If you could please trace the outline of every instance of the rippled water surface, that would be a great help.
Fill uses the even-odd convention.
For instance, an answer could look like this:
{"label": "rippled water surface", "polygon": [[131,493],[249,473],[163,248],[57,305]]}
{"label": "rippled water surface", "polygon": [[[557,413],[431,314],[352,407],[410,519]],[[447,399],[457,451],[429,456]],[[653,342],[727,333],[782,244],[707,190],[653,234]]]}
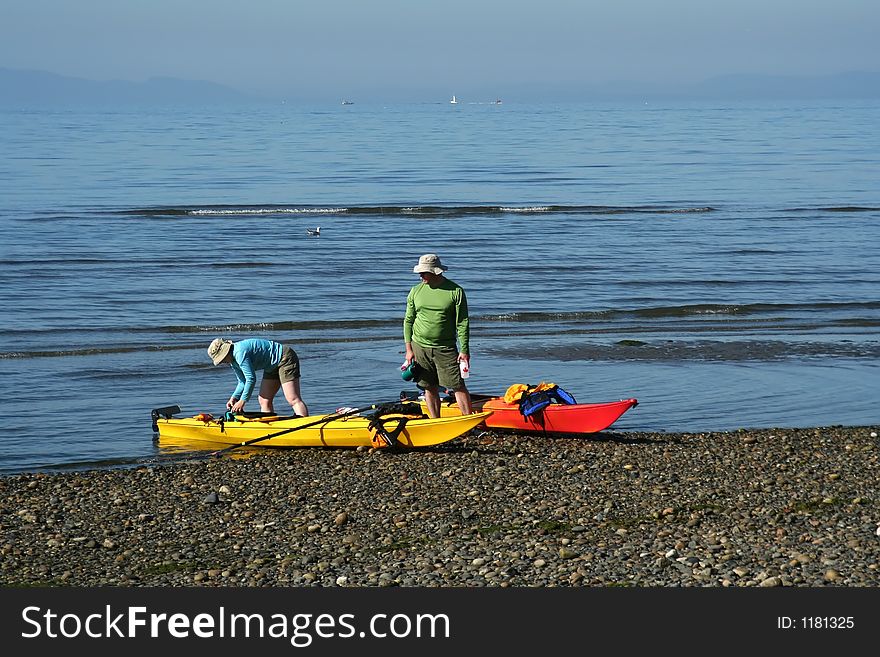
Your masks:
{"label": "rippled water surface", "polygon": [[472,391],[500,392],[514,382],[556,381],[585,403],[636,397],[641,402],[614,426],[615,430],[705,431],[749,427],[877,424],[880,280],[873,252],[880,241],[880,126],[877,102],[850,103],[634,106],[433,105],[112,110],[25,110],[0,112],[0,220],[5,228],[0,249],[0,389],[6,401],[0,472],[110,464],[162,457],[150,430],[149,409],[176,402],[188,413],[219,412],[235,381],[230,370],[211,366],[204,351],[213,337],[266,337],[292,344],[302,358],[304,395],[314,413],[398,397],[403,305],[419,254],[437,251],[468,294],[472,321]]}

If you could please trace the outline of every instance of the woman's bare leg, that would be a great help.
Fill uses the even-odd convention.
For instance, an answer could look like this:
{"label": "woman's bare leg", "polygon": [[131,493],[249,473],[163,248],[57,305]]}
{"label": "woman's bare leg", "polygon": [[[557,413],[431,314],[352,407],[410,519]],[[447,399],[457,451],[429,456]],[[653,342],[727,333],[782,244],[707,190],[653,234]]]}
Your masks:
{"label": "woman's bare leg", "polygon": [[284,382],[282,385],[286,399],[296,414],[304,417],[309,414],[307,406],[301,397],[300,388],[300,379],[298,378],[291,381]]}
{"label": "woman's bare leg", "polygon": [[260,389],[259,396],[259,400],[261,411],[266,412],[274,412],[273,400],[281,385],[279,379],[269,379],[263,378]]}

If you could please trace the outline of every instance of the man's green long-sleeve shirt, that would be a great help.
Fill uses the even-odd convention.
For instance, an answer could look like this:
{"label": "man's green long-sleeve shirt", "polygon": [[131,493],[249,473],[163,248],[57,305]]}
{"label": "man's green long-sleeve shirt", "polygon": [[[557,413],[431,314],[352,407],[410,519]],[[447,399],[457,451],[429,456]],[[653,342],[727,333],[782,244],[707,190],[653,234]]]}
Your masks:
{"label": "man's green long-sleeve shirt", "polygon": [[414,286],[408,294],[406,312],[403,325],[405,343],[415,342],[424,347],[455,347],[457,338],[459,352],[469,355],[469,323],[467,302],[464,290],[451,280],[444,278],[441,284],[435,288],[431,288],[427,283],[420,283]]}

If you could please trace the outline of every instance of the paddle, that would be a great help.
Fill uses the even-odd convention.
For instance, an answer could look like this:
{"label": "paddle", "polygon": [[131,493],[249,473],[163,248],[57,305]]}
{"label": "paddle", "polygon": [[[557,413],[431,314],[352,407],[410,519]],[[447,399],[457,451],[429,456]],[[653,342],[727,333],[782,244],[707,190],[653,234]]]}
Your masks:
{"label": "paddle", "polygon": [[381,404],[371,404],[371,405],[330,414],[313,421],[267,435],[248,440],[219,450],[212,453],[211,456],[218,456],[239,447],[251,445],[255,443],[300,430],[309,427],[321,424],[365,411],[377,409]]}

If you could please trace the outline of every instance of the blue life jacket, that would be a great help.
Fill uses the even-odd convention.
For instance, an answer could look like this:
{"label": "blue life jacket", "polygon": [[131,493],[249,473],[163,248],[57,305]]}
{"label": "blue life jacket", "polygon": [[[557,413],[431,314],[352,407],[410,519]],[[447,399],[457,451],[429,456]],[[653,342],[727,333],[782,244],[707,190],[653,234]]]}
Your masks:
{"label": "blue life jacket", "polygon": [[525,392],[520,399],[519,404],[519,408],[520,412],[525,418],[540,412],[552,403],[556,403],[569,405],[577,403],[575,399],[571,394],[555,385],[553,387],[542,390],[531,392]]}

